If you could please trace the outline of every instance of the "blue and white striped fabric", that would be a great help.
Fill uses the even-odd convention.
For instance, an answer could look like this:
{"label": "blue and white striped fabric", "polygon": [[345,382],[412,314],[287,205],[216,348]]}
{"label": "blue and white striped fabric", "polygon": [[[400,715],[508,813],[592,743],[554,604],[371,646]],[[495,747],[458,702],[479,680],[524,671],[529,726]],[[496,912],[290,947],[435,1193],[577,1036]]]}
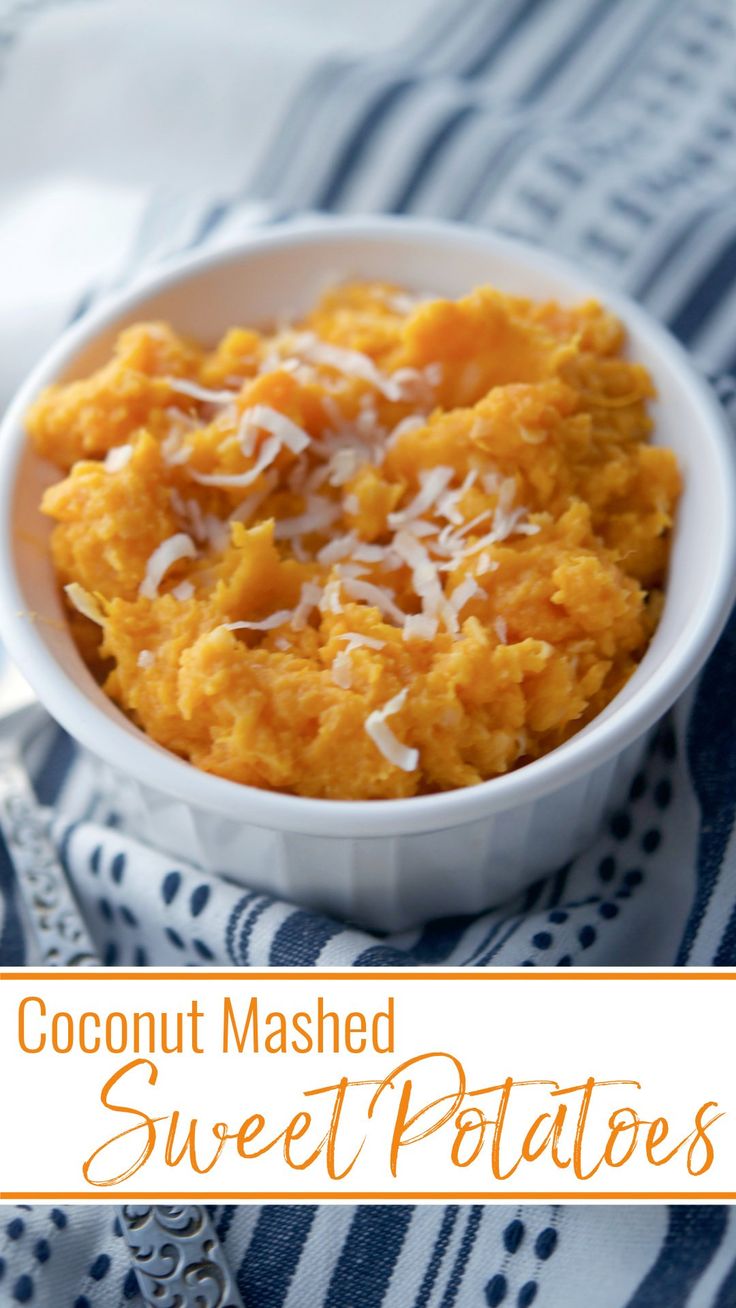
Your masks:
{"label": "blue and white striped fabric", "polygon": [[[305,211],[402,211],[464,219],[549,244],[640,299],[686,342],[736,415],[736,18],[732,0],[385,0],[344,6],[338,0],[210,1],[138,0],[25,0],[0,15],[0,152],[4,182],[0,213],[0,387],[5,394],[63,324],[146,262],[199,243],[226,243],[256,221],[294,221]],[[250,965],[736,964],[736,722],[736,618],[732,622],[697,686],[660,728],[624,808],[587,854],[481,918],[448,920],[383,940],[208,877],[145,849],[128,826],[123,799],[114,813],[96,791],[94,768],[51,723],[39,725],[27,762],[107,964],[220,963]],[[736,1308],[736,1212],[726,1207],[304,1207],[218,1208],[216,1218],[247,1303],[256,1308],[494,1308]],[[0,1215],[0,1305],[42,1308],[135,1308],[139,1301],[108,1209],[4,1209]],[[0,856],[0,963],[28,961],[7,859]]]}

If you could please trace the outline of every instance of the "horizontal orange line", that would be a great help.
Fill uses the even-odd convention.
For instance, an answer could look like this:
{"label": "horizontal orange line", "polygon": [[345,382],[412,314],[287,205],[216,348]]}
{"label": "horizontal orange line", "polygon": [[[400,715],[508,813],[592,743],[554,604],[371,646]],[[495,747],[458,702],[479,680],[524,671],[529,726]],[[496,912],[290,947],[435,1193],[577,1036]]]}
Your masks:
{"label": "horizontal orange line", "polygon": [[0,980],[46,981],[51,980],[77,981],[93,978],[97,980],[187,980],[220,981],[229,979],[241,982],[315,979],[361,981],[462,981],[475,980],[498,981],[563,981],[586,980],[600,981],[621,980],[651,981],[736,980],[736,971],[717,968],[707,971],[695,971],[687,968],[663,972],[654,969],[623,971],[601,969],[582,971],[567,968],[549,971],[538,969],[520,968],[514,971],[489,969],[466,969],[455,971],[440,968],[431,971],[375,969],[367,970],[358,968],[344,971],[306,967],[298,970],[280,970],[254,971],[248,968],[205,971],[195,968],[162,972],[141,968],[135,971],[107,968],[103,970],[82,968],[69,971],[52,968],[42,971],[19,968],[0,972]]}
{"label": "horizontal orange line", "polygon": [[736,1201],[736,1192],[538,1192],[495,1191],[485,1192],[341,1192],[232,1192],[129,1192],[116,1190],[112,1192],[0,1192],[0,1202],[15,1201],[54,1201],[91,1199],[118,1202],[122,1200],[136,1202],[145,1200],[206,1201],[254,1200],[267,1201],[295,1200],[348,1202],[368,1200],[425,1201],[431,1200],[454,1201],[492,1201],[501,1199],[513,1201],[600,1201],[623,1200],[669,1201],[676,1200],[703,1201]]}

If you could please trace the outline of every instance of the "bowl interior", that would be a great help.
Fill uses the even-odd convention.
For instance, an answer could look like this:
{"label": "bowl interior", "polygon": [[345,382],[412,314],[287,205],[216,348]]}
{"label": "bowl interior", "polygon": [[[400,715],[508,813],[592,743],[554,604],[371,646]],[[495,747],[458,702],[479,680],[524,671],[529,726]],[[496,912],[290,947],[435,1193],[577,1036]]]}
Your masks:
{"label": "bowl interior", "polygon": [[[457,296],[486,281],[514,293],[572,303],[596,293],[586,276],[537,252],[484,233],[453,232],[428,225],[375,224],[365,227],[344,225],[282,235],[160,275],[153,286],[129,293],[120,307],[96,313],[52,353],[23,390],[6,419],[2,438],[5,462],[10,478],[12,571],[23,610],[34,615],[34,634],[72,684],[108,719],[173,762],[170,755],[141,734],[102,693],[80,659],[65,622],[48,550],[50,525],[37,508],[42,491],[59,474],[32,452],[22,439],[22,415],[36,391],[51,380],[84,375],[106,358],[119,328],[142,318],[165,318],[181,331],[211,343],[232,324],[255,324],[307,308],[327,284],[353,276],[393,281],[415,291]],[[594,722],[547,758],[501,780],[504,784],[573,752],[587,735],[599,731],[647,686],[661,678],[677,647],[698,640],[704,612],[718,602],[723,608],[724,548],[733,551],[733,479],[717,409],[696,382],[681,350],[633,306],[604,290],[599,297],[625,320],[629,334],[628,353],[649,368],[657,387],[654,441],[674,448],[686,481],[674,539],[669,586],[662,620],[644,660],[621,693]],[[478,788],[490,795],[498,780]],[[209,778],[223,789],[233,790],[232,784]],[[421,801],[393,801],[404,805]]]}

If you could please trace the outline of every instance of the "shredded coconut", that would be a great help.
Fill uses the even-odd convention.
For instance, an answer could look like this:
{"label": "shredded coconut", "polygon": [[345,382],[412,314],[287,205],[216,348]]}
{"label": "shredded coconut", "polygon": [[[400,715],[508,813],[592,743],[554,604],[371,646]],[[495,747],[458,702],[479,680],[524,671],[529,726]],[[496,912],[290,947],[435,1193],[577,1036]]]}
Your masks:
{"label": "shredded coconut", "polygon": [[328,480],[330,485],[337,487],[344,485],[354,477],[365,458],[364,452],[360,447],[352,446],[343,446],[334,452],[330,458],[327,467]]}
{"label": "shredded coconut", "polygon": [[339,562],[352,556],[359,543],[358,537],[353,533],[349,533],[332,540],[317,552],[317,561],[324,566],[330,566],[334,563]]}
{"label": "shredded coconut", "polygon": [[199,473],[190,469],[189,474],[198,484],[223,488],[240,487],[245,487],[253,483],[267,467],[275,461],[282,448],[282,443],[278,437],[272,435],[261,446],[256,462],[250,470],[241,474],[207,474]]}
{"label": "shredded coconut", "polygon": [[207,388],[187,379],[166,376],[161,379],[167,383],[173,391],[203,402],[220,405],[231,403],[238,392],[227,390],[215,390]]}
{"label": "shredded coconut", "polygon": [[137,659],[137,666],[142,669],[146,669],[152,666],[155,660],[154,654],[149,649],[144,649],[139,652]]}
{"label": "shredded coconut", "polygon": [[390,448],[407,432],[418,429],[426,425],[426,419],[418,415],[409,415],[400,421],[392,430],[389,434],[385,442],[386,448]]}
{"label": "shredded coconut", "polygon": [[111,473],[115,473],[125,467],[129,462],[133,453],[133,446],[130,444],[124,444],[119,446],[114,447],[107,451],[104,461],[104,465],[106,470]]}
{"label": "shredded coconut", "polygon": [[292,615],[291,624],[294,630],[303,630],[313,609],[319,606],[323,593],[323,588],[313,582],[304,582],[301,588],[300,600]]}
{"label": "shredded coconut", "polygon": [[299,454],[310,445],[310,437],[306,432],[285,415],[267,405],[259,404],[245,410],[241,417],[237,434],[237,438],[245,455],[250,456],[255,450],[255,436],[258,430],[265,430],[278,439],[281,446],[289,449],[295,454]]}
{"label": "shredded coconut", "polygon": [[377,607],[382,614],[393,621],[398,625],[403,626],[406,616],[395,603],[392,597],[392,593],[386,588],[379,587],[367,581],[345,576],[340,572],[342,587],[349,597],[358,600],[364,600],[367,604]]}
{"label": "shredded coconut", "polygon": [[278,519],[275,524],[274,535],[277,540],[291,539],[308,533],[321,532],[327,530],[341,514],[341,509],[339,504],[318,496],[308,496],[307,501],[307,507],[304,513],[292,518]]}
{"label": "shredded coconut", "polygon": [[64,585],[64,590],[70,602],[81,614],[99,625],[104,625],[105,618],[101,607],[95,597],[78,583],[74,582]]}
{"label": "shredded coconut", "polygon": [[228,522],[238,521],[247,523],[278,484],[278,477],[275,471],[270,471],[264,477],[261,489],[244,498],[236,508],[229,514]]}
{"label": "shredded coconut", "polygon": [[178,466],[188,461],[192,452],[191,447],[184,444],[184,431],[172,429],[161,443],[161,452],[164,463],[168,466]]}
{"label": "shredded coconut", "polygon": [[506,621],[503,617],[497,616],[494,620],[494,627],[500,643],[505,644],[508,642],[508,633]]}
{"label": "shredded coconut", "polygon": [[464,520],[459,508],[459,502],[467,491],[472,487],[477,477],[477,470],[471,470],[466,476],[461,486],[453,491],[447,491],[439,497],[437,504],[437,515],[444,517],[452,524],[461,526]]}
{"label": "shredded coconut", "polygon": [[182,558],[195,558],[197,554],[196,547],[190,536],[185,533],[177,533],[160,544],[148,559],[145,576],[139,588],[139,595],[144,598],[155,599],[158,593],[158,588],[164,576],[171,566]]}
{"label": "shredded coconut", "polygon": [[479,555],[476,561],[475,570],[475,575],[479,577],[493,571],[497,570],[499,565],[497,561],[492,560],[490,555],[487,551],[483,551]]}
{"label": "shredded coconut", "polygon": [[346,652],[350,653],[354,649],[362,647],[378,650],[385,647],[385,641],[365,635],[361,633],[351,631],[347,631],[338,635],[338,640],[343,640],[347,641]]}
{"label": "shredded coconut", "polygon": [[319,603],[320,612],[330,612],[336,614],[342,613],[342,607],[340,598],[341,590],[341,583],[339,577],[332,577],[328,582],[324,589],[322,597]]}
{"label": "shredded coconut", "polygon": [[454,469],[439,465],[431,469],[420,472],[420,490],[414,498],[404,509],[388,515],[388,522],[390,527],[397,528],[414,518],[421,517],[424,512],[434,506],[438,498],[450,483],[454,474]]}
{"label": "shredded coconut", "polygon": [[371,712],[365,722],[365,729],[382,755],[392,764],[407,772],[416,770],[419,759],[419,751],[403,744],[394,734],[388,725],[386,719],[400,711],[406,700],[409,688],[405,688],[379,709]]}
{"label": "shredded coconut", "polygon": [[437,633],[439,625],[437,618],[423,613],[422,614],[410,615],[406,618],[403,629],[403,639],[408,641],[414,639],[433,640]]}
{"label": "shredded coconut", "polygon": [[188,580],[184,580],[171,590],[171,594],[178,602],[186,601],[192,598],[195,592],[194,585]]}
{"label": "shredded coconut", "polygon": [[368,355],[323,341],[308,332],[295,339],[293,348],[298,355],[310,362],[332,368],[337,372],[363,380],[377,389],[390,401],[410,400],[412,386],[426,382],[425,376],[415,369],[402,369],[391,375],[384,374]]}
{"label": "shredded coconut", "polygon": [[259,621],[239,621],[231,623],[222,624],[226,630],[233,631],[241,629],[259,631],[266,631],[274,629],[289,622],[293,616],[293,610],[280,610]]}
{"label": "shredded coconut", "polygon": [[461,612],[466,603],[478,593],[482,593],[480,588],[473,577],[466,577],[453,591],[449,598],[449,602],[458,616]]}
{"label": "shredded coconut", "polygon": [[352,685],[352,664],[350,656],[350,651],[347,649],[339,651],[333,660],[331,667],[331,674],[333,682],[342,689],[350,689]]}

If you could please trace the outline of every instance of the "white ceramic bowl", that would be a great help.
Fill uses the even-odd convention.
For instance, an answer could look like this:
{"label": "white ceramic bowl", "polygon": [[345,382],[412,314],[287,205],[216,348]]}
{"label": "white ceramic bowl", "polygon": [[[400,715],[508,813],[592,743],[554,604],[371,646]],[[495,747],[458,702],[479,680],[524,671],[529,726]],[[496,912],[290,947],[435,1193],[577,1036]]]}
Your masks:
{"label": "white ceramic bowl", "polygon": [[[234,249],[182,259],[101,306],[62,336],[14,398],[0,430],[0,609],[2,634],[21,669],[53,716],[112,769],[113,785],[124,785],[134,798],[141,836],[176,856],[185,856],[252,886],[378,928],[399,929],[445,913],[472,913],[502,899],[585,848],[631,781],[648,730],[694,678],[723,627],[734,596],[736,496],[732,434],[716,401],[678,344],[636,305],[591,283],[584,272],[540,251],[489,233],[422,221],[370,218],[255,233]],[[309,306],[326,283],[352,275],[385,279],[419,290],[457,296],[486,281],[511,292],[572,302],[595,294],[625,321],[632,356],[647,365],[658,387],[655,440],[675,448],[686,485],[679,511],[663,618],[645,658],[624,689],[598,718],[557,750],[517,771],[475,787],[426,797],[381,802],[335,802],[264,792],[202,773],[145,737],[104,695],[81,660],[67,629],[48,552],[49,523],[37,510],[43,487],[59,476],[24,443],[24,413],[40,389],[52,381],[84,374],[104,359],[120,326],[142,318],[163,318],[196,337],[212,341],[232,323],[250,323]]]}

